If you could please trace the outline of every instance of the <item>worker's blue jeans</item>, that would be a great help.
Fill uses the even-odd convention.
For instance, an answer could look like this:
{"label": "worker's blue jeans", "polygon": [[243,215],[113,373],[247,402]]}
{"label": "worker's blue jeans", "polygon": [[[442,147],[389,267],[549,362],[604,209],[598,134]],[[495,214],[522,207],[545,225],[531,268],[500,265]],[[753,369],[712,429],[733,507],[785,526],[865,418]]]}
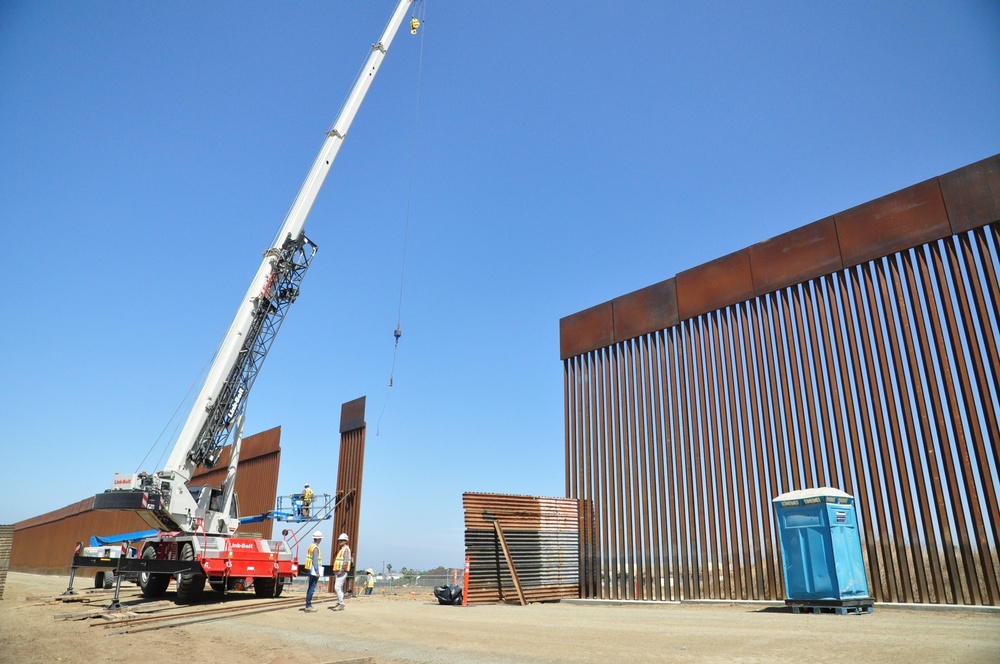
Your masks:
{"label": "worker's blue jeans", "polygon": [[308,586],[306,596],[306,600],[305,607],[312,607],[312,601],[313,595],[319,579],[319,576],[311,574],[309,575]]}

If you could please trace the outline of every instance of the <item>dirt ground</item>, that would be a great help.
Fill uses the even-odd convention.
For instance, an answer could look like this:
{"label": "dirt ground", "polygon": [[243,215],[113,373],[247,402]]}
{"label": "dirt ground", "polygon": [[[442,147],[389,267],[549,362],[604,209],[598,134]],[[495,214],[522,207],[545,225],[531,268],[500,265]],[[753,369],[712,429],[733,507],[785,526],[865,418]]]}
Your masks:
{"label": "dirt ground", "polygon": [[[9,573],[0,610],[0,659],[1,663],[147,661],[198,661],[215,663],[314,664],[341,662],[372,664],[488,662],[492,663],[597,662],[811,662],[1000,662],[1000,612],[901,609],[878,606],[868,615],[795,614],[778,605],[723,603],[716,604],[568,603],[458,607],[438,605],[430,593],[350,598],[345,611],[330,612],[330,595],[323,594],[317,613],[305,614],[296,607],[142,632],[96,617],[84,618],[110,603],[111,591],[85,590],[90,579],[79,579],[76,586],[86,603],[53,601],[67,586],[67,578]],[[235,593],[221,603],[200,604],[198,609],[234,605],[261,607],[271,600],[254,598],[253,593]],[[142,603],[134,585],[123,586],[122,603],[137,607]],[[282,597],[305,598],[300,588],[291,588]]]}

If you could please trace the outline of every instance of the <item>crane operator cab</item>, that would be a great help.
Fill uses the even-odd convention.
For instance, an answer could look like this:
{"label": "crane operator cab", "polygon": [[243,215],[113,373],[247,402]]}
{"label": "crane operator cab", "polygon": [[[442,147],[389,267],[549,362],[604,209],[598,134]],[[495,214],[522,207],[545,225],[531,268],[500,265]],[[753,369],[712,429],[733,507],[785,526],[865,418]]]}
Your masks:
{"label": "crane operator cab", "polygon": [[226,509],[224,493],[222,489],[206,486],[187,487],[198,506],[196,515],[204,519],[205,527],[209,532],[234,533],[239,525],[239,515],[237,495],[233,493],[228,509]]}

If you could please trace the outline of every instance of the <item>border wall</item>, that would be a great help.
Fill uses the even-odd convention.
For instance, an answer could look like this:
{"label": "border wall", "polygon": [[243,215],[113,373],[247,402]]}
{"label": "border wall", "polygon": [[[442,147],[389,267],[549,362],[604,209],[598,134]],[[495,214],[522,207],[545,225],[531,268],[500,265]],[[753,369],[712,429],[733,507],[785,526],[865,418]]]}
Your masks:
{"label": "border wall", "polygon": [[784,599],[773,498],[789,490],[831,486],[855,496],[871,594],[875,601],[997,606],[1000,450],[1000,332],[1000,154],[823,219],[681,273],[672,278],[561,319],[560,342],[564,371],[566,495],[593,507],[581,523],[581,597],[654,600],[705,599]]}
{"label": "border wall", "polygon": [[[367,397],[363,396],[342,404],[339,430],[341,435],[339,448],[337,481],[334,498],[333,529],[330,546],[331,550],[329,560],[333,562],[339,549],[337,539],[340,533],[347,533],[355,564],[358,559],[360,542],[358,541],[366,434],[365,410]],[[344,588],[345,592],[353,590],[356,573],[349,576]],[[328,590],[332,592],[334,587],[334,580],[331,576],[328,582]]]}
{"label": "border wall", "polygon": [[7,575],[14,534],[14,525],[0,525],[0,600],[3,600],[6,579]]}
{"label": "border wall", "polygon": [[[133,512],[103,511],[94,510],[92,496],[60,509],[14,524],[14,539],[10,562],[11,571],[58,575],[69,574],[76,542],[87,543],[92,535],[109,535],[147,530],[149,526]],[[275,507],[280,453],[280,426],[243,439],[236,487],[242,515],[267,513]],[[191,480],[193,484],[219,487],[226,474],[230,448],[226,446],[215,469],[199,468]],[[249,524],[245,527],[267,538],[271,536],[272,522],[268,520],[260,523]],[[93,575],[93,570],[81,570],[81,575]],[[114,472],[109,472],[109,481]]]}

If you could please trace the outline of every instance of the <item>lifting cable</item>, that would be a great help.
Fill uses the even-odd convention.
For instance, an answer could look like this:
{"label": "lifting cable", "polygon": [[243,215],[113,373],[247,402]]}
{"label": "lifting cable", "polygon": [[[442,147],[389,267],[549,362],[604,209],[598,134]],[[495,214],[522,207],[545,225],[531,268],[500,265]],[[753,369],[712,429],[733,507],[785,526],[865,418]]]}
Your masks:
{"label": "lifting cable", "polygon": [[[217,353],[218,347],[208,360],[194,380],[157,437],[153,442],[146,454],[139,463],[134,472],[139,473],[148,458],[164,440],[164,435],[169,427],[174,424],[173,432],[166,442],[177,440],[179,430],[186,421],[178,418],[181,409],[193,403],[195,390],[202,384]],[[164,445],[157,460],[155,467],[162,468],[163,459],[171,445]],[[222,342],[220,339],[219,348]]]}
{"label": "lifting cable", "polygon": [[[412,200],[412,190],[415,166],[416,139],[418,127],[424,40],[424,31],[421,31],[419,50],[415,105],[411,135],[411,144],[406,207],[404,222],[403,242],[397,315],[397,324],[393,333],[394,343],[390,373],[388,384],[376,427],[376,437],[380,432],[380,423],[385,411],[390,391],[393,386],[396,360],[399,341],[402,335],[401,328],[401,318],[408,233]],[[417,30],[425,19],[425,4],[422,0],[414,3],[410,23],[411,34],[416,34]]]}

